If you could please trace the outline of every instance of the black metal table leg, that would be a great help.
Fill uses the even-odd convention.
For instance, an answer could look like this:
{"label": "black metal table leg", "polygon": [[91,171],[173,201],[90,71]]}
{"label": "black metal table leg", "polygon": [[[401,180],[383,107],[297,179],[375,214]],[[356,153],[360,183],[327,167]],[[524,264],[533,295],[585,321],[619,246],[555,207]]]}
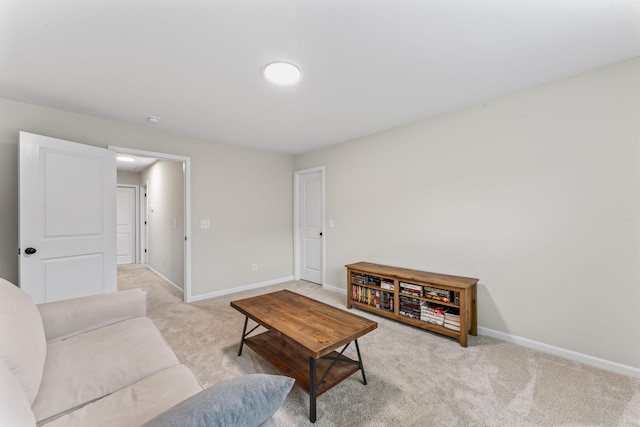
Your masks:
{"label": "black metal table leg", "polygon": [[358,358],[359,367],[361,371],[364,385],[368,384],[367,383],[365,372],[363,365],[361,356],[357,339],[356,338],[355,342]]}
{"label": "black metal table leg", "polygon": [[238,356],[241,356],[245,339],[245,338],[262,325],[258,324],[252,328],[249,332],[246,331],[248,323],[248,317],[245,317],[245,319],[243,331],[240,345],[238,353]]}
{"label": "black metal table leg", "polygon": [[248,323],[248,317],[245,317],[244,327],[243,330],[242,334],[241,341],[238,353],[238,356],[241,356],[243,348],[244,340],[246,335],[246,331]]}
{"label": "black metal table leg", "polygon": [[328,360],[332,360],[332,362],[326,370],[321,376],[320,380],[317,379],[317,360],[312,357],[309,357],[309,379],[310,411],[310,421],[315,424],[316,418],[316,401],[318,390],[321,384],[323,384],[326,377],[337,362],[357,364],[362,374],[363,380],[363,384],[367,385],[366,376],[359,347],[357,340],[354,340],[358,357],[357,361],[352,360],[343,356],[344,351],[349,347],[350,343],[346,344],[337,356],[329,355],[322,356],[321,359]]}
{"label": "black metal table leg", "polygon": [[315,423],[316,419],[316,396],[317,392],[316,375],[316,359],[310,356],[309,360],[310,370],[310,413],[309,418],[312,423]]}

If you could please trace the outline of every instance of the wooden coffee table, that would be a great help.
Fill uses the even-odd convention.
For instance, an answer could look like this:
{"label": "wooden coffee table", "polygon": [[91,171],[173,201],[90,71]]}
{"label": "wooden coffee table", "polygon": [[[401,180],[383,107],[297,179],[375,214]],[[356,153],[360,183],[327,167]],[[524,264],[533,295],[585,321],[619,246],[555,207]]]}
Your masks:
{"label": "wooden coffee table", "polygon": [[[331,388],[358,371],[362,373],[363,384],[367,383],[357,339],[378,327],[376,322],[295,293],[287,290],[275,292],[230,302],[231,306],[246,316],[238,355],[240,356],[245,343],[254,351],[275,366],[286,375],[295,379],[297,385],[310,394],[310,422],[316,422],[316,398]],[[359,360],[352,360],[342,354],[353,341]],[[261,325],[268,331],[250,337],[248,336]],[[258,324],[247,332],[247,328],[249,317]],[[336,351],[339,347],[343,347],[340,351]]]}

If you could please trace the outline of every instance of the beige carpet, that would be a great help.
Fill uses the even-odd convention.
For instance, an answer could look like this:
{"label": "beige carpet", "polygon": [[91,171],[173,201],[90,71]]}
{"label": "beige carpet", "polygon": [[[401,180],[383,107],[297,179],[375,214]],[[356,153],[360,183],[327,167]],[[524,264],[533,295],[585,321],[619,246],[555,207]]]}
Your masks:
{"label": "beige carpet", "polygon": [[[640,381],[487,337],[470,337],[469,347],[463,348],[453,340],[357,310],[352,312],[376,320],[379,328],[359,340],[368,383],[363,386],[359,372],[318,398],[317,427],[383,426],[640,426]],[[144,267],[132,265],[119,268],[119,289],[142,287],[149,294],[149,314],[183,363],[190,367],[204,387],[225,379],[256,372],[278,374],[277,370],[246,347],[241,358],[236,355],[245,317],[228,305],[232,300],[285,288],[338,307],[345,307],[344,296],[303,281],[295,281],[191,304],[183,304],[180,293]],[[312,426],[308,419],[308,395],[295,386],[275,418],[282,427]],[[355,358],[355,349],[349,348],[346,353]]]}

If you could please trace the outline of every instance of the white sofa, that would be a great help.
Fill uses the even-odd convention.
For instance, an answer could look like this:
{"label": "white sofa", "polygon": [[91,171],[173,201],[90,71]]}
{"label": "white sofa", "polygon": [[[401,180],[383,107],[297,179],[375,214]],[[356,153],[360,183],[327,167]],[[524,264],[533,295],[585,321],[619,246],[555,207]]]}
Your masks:
{"label": "white sofa", "polygon": [[[201,393],[202,387],[189,369],[181,364],[151,320],[146,317],[146,293],[139,289],[36,305],[22,290],[0,278],[0,426],[137,426],[160,419],[165,421],[154,425],[179,425],[195,412],[200,412],[214,398],[219,400],[217,411],[235,406],[228,389],[208,390]],[[230,419],[240,416],[248,402],[258,402],[254,406],[270,411],[266,416],[261,413],[254,424],[274,425],[271,416],[282,403],[294,380],[280,376],[289,383],[280,382],[279,394],[270,386],[264,386],[263,402],[248,400],[246,394],[261,388],[244,379],[245,394],[236,399],[238,414],[221,414]],[[219,413],[207,415],[212,419],[226,419]]]}

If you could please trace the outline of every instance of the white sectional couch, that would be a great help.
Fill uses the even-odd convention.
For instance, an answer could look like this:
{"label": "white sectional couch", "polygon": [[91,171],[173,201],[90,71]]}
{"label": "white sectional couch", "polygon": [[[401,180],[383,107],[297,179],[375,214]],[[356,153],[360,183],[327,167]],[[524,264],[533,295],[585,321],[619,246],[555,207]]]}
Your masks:
{"label": "white sectional couch", "polygon": [[[209,390],[207,396],[191,371],[179,361],[151,320],[146,317],[146,293],[140,289],[36,305],[22,290],[0,278],[0,426],[138,426],[156,419],[165,412],[162,425],[183,424],[174,420],[190,418],[196,405],[199,413],[203,407],[211,406],[210,396],[234,396],[228,389]],[[273,425],[272,414],[281,404],[294,381],[281,376],[286,382],[279,380],[276,393],[271,385],[264,386],[263,401],[255,403],[263,413],[257,414],[256,424]],[[236,399],[240,415],[250,401],[245,394]],[[245,384],[245,393],[256,393],[255,381],[265,384],[264,378]],[[227,400],[222,403],[222,411],[233,410],[234,402]],[[218,413],[207,415],[212,419],[226,419]],[[171,409],[181,402],[183,414]],[[222,414],[230,420],[236,415]]]}

